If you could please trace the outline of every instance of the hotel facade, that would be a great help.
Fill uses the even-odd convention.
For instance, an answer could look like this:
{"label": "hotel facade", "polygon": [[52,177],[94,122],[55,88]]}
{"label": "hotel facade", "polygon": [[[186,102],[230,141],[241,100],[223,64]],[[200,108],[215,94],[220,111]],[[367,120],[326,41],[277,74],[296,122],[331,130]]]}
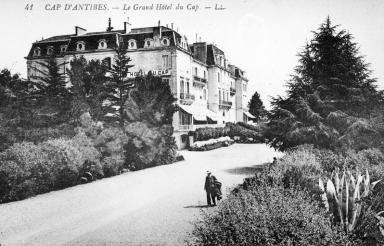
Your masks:
{"label": "hotel facade", "polygon": [[61,66],[61,71],[65,74],[69,68],[69,62],[75,57],[83,56],[87,60],[100,60],[110,66],[116,55],[116,48],[121,47],[128,50],[127,54],[132,60],[132,67],[129,74],[130,77],[144,75],[150,72],[168,82],[172,92],[177,99],[178,110],[173,117],[174,136],[179,149],[185,148],[188,144],[188,132],[203,127],[222,127],[227,122],[246,122],[253,117],[248,111],[247,105],[248,101],[247,94],[248,80],[245,76],[245,72],[236,66],[229,63],[224,52],[215,45],[204,42],[189,43],[186,37],[180,34],[171,27],[158,25],[153,27],[136,28],[128,29],[129,24],[125,21],[123,30],[113,30],[110,19],[106,31],[96,32],[88,32],[83,28],[76,26],[74,34],[56,36],[34,42],[29,53],[26,58],[28,79],[35,80],[42,76],[40,63],[53,56]]}

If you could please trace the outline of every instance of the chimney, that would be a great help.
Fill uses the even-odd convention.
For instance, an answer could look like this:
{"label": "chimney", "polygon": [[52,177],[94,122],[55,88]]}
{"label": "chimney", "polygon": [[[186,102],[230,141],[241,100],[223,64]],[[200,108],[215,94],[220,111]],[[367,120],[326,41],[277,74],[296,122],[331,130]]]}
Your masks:
{"label": "chimney", "polygon": [[127,21],[124,22],[124,33],[128,33],[130,31],[128,27],[128,26],[132,24],[129,23],[129,17],[127,17]]}
{"label": "chimney", "polygon": [[113,27],[111,25],[111,18],[109,18],[108,21],[108,26],[106,30],[107,31],[109,32],[113,30]]}
{"label": "chimney", "polygon": [[77,26],[75,26],[75,32],[76,36],[79,36],[85,34],[87,30],[81,27]]}
{"label": "chimney", "polygon": [[199,42],[201,42],[201,37],[199,37]]}
{"label": "chimney", "polygon": [[171,28],[173,31],[173,23],[171,23]]}
{"label": "chimney", "polygon": [[161,24],[159,19],[158,23],[159,33],[159,37],[161,40],[162,36],[162,29]]}

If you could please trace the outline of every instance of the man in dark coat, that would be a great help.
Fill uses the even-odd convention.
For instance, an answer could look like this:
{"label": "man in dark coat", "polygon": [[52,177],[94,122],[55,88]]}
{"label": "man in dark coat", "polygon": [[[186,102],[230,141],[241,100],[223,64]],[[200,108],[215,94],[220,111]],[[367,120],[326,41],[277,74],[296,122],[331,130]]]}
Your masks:
{"label": "man in dark coat", "polygon": [[210,171],[207,171],[207,175],[205,180],[205,184],[204,188],[206,192],[207,198],[207,202],[208,206],[212,206],[212,202],[214,207],[215,205],[216,207],[216,203],[215,186],[216,179],[213,175],[212,176]]}

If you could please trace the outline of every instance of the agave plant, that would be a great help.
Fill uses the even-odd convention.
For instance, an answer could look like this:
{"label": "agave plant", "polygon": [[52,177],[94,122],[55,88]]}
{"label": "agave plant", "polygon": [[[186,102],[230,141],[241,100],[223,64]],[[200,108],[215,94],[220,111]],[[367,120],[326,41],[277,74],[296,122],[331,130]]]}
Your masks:
{"label": "agave plant", "polygon": [[368,196],[375,186],[380,180],[370,183],[370,177],[367,170],[364,176],[357,170],[356,179],[349,170],[344,170],[340,177],[339,170],[335,170],[332,174],[330,179],[328,179],[325,187],[321,177],[319,180],[319,187],[322,192],[321,197],[325,207],[328,211],[332,212],[335,218],[339,218],[340,223],[346,232],[350,232],[353,231],[356,225],[362,209],[361,199]]}

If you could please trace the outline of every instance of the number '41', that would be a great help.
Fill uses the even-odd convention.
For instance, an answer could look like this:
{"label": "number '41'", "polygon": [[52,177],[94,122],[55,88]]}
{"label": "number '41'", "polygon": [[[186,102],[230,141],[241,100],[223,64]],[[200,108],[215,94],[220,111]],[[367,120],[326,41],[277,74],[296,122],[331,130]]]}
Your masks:
{"label": "number '41'", "polygon": [[25,6],[25,10],[32,10],[33,8],[33,4],[28,4]]}

